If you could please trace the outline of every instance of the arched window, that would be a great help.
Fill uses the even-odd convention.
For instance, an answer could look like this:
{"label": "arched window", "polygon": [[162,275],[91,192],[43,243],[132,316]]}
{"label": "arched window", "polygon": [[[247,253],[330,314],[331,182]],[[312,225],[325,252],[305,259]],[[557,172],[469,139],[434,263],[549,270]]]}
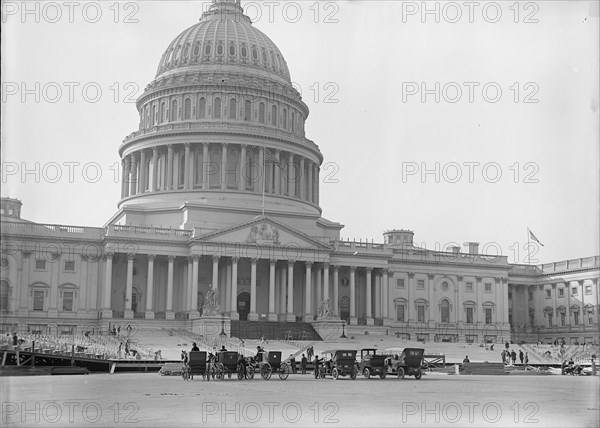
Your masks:
{"label": "arched window", "polygon": [[448,300],[447,299],[443,299],[440,304],[440,314],[441,322],[444,323],[449,323],[450,321],[450,304]]}
{"label": "arched window", "polygon": [[221,117],[221,99],[217,97],[214,101],[214,106],[213,117],[216,119],[220,119]]}
{"label": "arched window", "polygon": [[251,121],[251,102],[248,100],[245,101],[244,116],[244,120],[247,121]]}
{"label": "arched window", "polygon": [[271,122],[272,126],[277,126],[277,108],[274,104],[272,107],[272,109]]}
{"label": "arched window", "polygon": [[283,111],[283,115],[282,119],[283,123],[283,129],[287,130],[287,111],[284,107]]}
{"label": "arched window", "polygon": [[261,123],[265,123],[265,105],[262,101],[259,105],[259,122]]}
{"label": "arched window", "polygon": [[232,119],[236,119],[237,117],[237,104],[236,99],[232,98],[230,101],[230,107],[229,118]]}
{"label": "arched window", "polygon": [[206,100],[205,98],[201,98],[199,101],[198,106],[198,117],[201,119],[205,118],[206,114]]}
{"label": "arched window", "polygon": [[190,98],[186,98],[184,104],[184,120],[188,120],[191,119],[191,100]]}
{"label": "arched window", "polygon": [[165,102],[161,102],[159,110],[159,123],[163,123],[165,120],[165,114],[166,106]]}
{"label": "arched window", "polygon": [[177,112],[178,108],[178,105],[177,100],[173,100],[171,104],[171,121],[176,121],[178,116]]}
{"label": "arched window", "polygon": [[295,113],[293,110],[291,113],[291,131],[294,132],[295,132]]}
{"label": "arched window", "polygon": [[156,112],[157,108],[155,104],[153,104],[151,110],[151,117],[150,115],[151,126],[154,126],[156,122],[155,123],[156,117]]}

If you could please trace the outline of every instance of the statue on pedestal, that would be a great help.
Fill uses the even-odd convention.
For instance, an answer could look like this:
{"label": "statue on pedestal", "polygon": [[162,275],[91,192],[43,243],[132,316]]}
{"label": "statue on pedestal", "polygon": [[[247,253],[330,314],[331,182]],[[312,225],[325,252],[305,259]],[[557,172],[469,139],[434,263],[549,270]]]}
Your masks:
{"label": "statue on pedestal", "polygon": [[209,290],[206,295],[204,300],[202,316],[220,316],[220,307],[217,303],[218,301],[218,290],[214,290],[210,284],[209,286]]}
{"label": "statue on pedestal", "polygon": [[320,304],[318,312],[318,319],[332,319],[333,314],[330,299],[326,299]]}

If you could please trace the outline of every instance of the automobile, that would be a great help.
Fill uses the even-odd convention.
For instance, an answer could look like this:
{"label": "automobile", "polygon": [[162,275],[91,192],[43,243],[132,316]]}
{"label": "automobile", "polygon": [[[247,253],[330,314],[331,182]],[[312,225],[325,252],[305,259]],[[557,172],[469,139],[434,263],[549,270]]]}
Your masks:
{"label": "automobile", "polygon": [[348,376],[353,380],[357,379],[358,369],[356,362],[357,350],[343,350],[335,349],[322,352],[324,356],[323,360],[319,362],[318,371],[315,367],[315,378],[324,378],[327,376],[331,376],[335,381],[341,376],[343,377]]}
{"label": "automobile", "polygon": [[388,370],[388,364],[390,355],[386,354],[378,354],[376,349],[372,348],[365,348],[360,350],[361,356],[361,360],[359,364],[358,371],[364,375],[368,380],[373,375],[378,375],[382,379],[386,378]]}
{"label": "automobile", "polygon": [[401,350],[394,348],[385,351],[395,355],[387,357],[388,374],[397,376],[398,379],[403,379],[407,376],[414,376],[416,380],[421,379],[423,368],[422,369],[423,362],[424,348],[404,348]]}

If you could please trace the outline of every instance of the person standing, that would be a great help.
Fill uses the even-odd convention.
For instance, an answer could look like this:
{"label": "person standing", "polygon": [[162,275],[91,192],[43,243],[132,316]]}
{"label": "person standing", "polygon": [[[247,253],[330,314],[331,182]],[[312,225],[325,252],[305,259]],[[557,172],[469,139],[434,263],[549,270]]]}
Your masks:
{"label": "person standing", "polygon": [[513,348],[513,351],[512,349],[511,354],[512,364],[515,365],[516,361],[517,354],[516,353]]}
{"label": "person standing", "polygon": [[289,360],[290,360],[291,369],[293,374],[297,374],[297,369],[295,357],[292,355],[294,354],[290,354]]}
{"label": "person standing", "polygon": [[529,361],[528,355],[527,351],[524,356],[524,360],[525,370],[527,370],[528,361]]}
{"label": "person standing", "polygon": [[519,352],[519,357],[521,365],[523,365],[524,359],[524,355],[521,349]]}
{"label": "person standing", "polygon": [[302,353],[301,364],[301,374],[306,374],[307,360],[306,356],[303,354]]}

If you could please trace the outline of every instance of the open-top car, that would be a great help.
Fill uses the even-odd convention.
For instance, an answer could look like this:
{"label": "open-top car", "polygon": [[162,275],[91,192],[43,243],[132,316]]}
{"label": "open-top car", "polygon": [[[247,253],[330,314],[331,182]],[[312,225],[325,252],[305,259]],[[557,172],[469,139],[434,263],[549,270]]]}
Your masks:
{"label": "open-top car", "polygon": [[329,350],[322,353],[324,356],[323,361],[319,363],[318,372],[315,368],[315,378],[319,377],[324,378],[329,375],[336,381],[340,376],[348,376],[353,380],[355,380],[358,372],[356,361],[357,350],[337,350]]}
{"label": "open-top car", "polygon": [[360,351],[361,355],[361,360],[359,364],[359,372],[363,374],[368,380],[373,375],[378,375],[381,379],[385,379],[388,371],[388,363],[390,355],[386,354],[378,354],[376,349],[372,348],[365,348]]}
{"label": "open-top car", "polygon": [[388,374],[397,376],[398,379],[404,379],[406,375],[413,376],[418,380],[422,378],[422,370],[424,349],[420,348],[405,348],[401,349],[394,348],[385,351],[395,355],[387,357]]}

